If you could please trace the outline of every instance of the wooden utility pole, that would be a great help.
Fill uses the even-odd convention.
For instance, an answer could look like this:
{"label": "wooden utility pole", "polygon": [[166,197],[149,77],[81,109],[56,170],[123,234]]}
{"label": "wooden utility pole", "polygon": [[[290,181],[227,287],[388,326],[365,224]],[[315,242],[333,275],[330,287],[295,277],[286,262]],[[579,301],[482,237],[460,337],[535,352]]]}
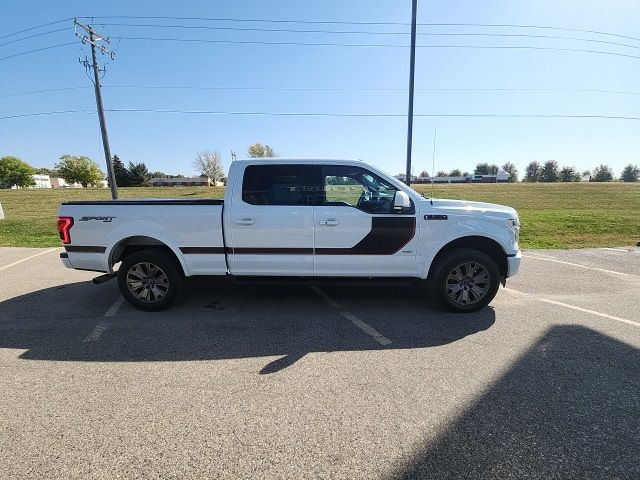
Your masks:
{"label": "wooden utility pole", "polygon": [[411,35],[410,60],[409,87],[408,125],[407,138],[407,148],[406,171],[405,183],[410,186],[411,182],[412,143],[413,121],[414,91],[415,64],[416,34],[417,0],[412,0],[412,12]]}
{"label": "wooden utility pole", "polygon": [[103,42],[110,43],[109,39],[101,36],[96,33],[90,25],[84,25],[80,23],[75,19],[74,24],[84,30],[87,35],[75,33],[77,37],[81,39],[83,43],[89,43],[91,47],[92,59],[91,65],[86,58],[82,62],[85,67],[93,70],[93,79],[97,108],[106,163],[107,168],[107,172],[111,193],[113,199],[118,199],[118,191],[113,166],[108,137],[101,93],[100,76],[100,72],[104,72],[104,68],[100,69],[97,64],[96,49],[113,59],[114,53],[98,42]]}

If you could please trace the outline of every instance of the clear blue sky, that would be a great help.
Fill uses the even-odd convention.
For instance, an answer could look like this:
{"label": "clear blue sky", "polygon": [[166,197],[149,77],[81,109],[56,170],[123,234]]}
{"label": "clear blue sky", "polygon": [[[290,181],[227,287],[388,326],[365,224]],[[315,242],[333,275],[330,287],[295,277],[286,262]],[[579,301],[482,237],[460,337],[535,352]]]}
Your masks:
{"label": "clear blue sky", "polygon": [[[239,112],[285,112],[406,114],[409,48],[311,46],[157,42],[124,39],[112,41],[117,59],[108,64],[104,84],[104,107]],[[628,91],[636,94],[533,91],[416,91],[415,114],[538,114],[640,116],[640,58],[585,53],[541,50],[418,48],[416,89],[567,89]],[[273,145],[282,157],[361,158],[394,174],[405,170],[406,118],[233,116],[107,112],[112,151],[125,161],[145,161],[150,170],[191,174],[193,157],[202,148],[219,150],[227,167],[232,149],[243,157],[249,144],[258,140]],[[430,170],[434,124],[438,129],[436,170],[472,170],[477,162],[515,163],[521,174],[528,161],[554,159],[582,170],[607,162],[618,174],[626,163],[640,163],[640,121],[601,119],[511,118],[416,118],[414,134],[414,171]],[[409,23],[411,0],[289,1],[110,2],[5,0],[0,4],[0,37],[24,28],[73,16],[142,15],[288,20]],[[597,1],[419,0],[419,23],[474,23],[543,25],[609,32],[639,38],[640,3],[635,0]],[[75,44],[0,61],[0,116],[67,110],[95,110],[93,90],[77,57],[90,53],[78,40]],[[77,113],[0,120],[0,155],[17,155],[35,166],[52,167],[62,153],[89,155],[105,169],[96,114]],[[640,57],[639,40],[568,31],[468,26],[420,26],[420,33],[483,33],[553,35],[620,43],[630,46],[544,38],[460,36],[418,36],[418,45],[515,45],[608,51]],[[387,44],[408,45],[409,35],[344,34],[237,31],[109,26],[95,27],[110,36],[184,38],[245,41]],[[409,32],[409,26],[296,24],[125,19],[95,19],[92,23],[145,23],[248,28]],[[0,39],[0,44],[38,33],[69,27],[62,31],[0,46],[0,57],[76,40],[70,21]],[[119,85],[222,87],[396,89],[389,91],[192,90],[113,88]],[[17,92],[85,86],[65,91],[8,96]]]}

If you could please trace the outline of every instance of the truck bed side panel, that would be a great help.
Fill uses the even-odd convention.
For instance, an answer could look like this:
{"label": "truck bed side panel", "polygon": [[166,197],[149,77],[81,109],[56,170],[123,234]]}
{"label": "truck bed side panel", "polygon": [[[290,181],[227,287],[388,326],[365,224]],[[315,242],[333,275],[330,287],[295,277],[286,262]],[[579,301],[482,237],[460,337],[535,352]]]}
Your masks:
{"label": "truck bed side panel", "polygon": [[110,260],[112,256],[124,242],[143,245],[164,244],[172,250],[180,262],[186,275],[225,275],[227,270],[222,232],[222,201],[148,201],[80,202],[73,202],[61,205],[60,216],[73,216],[74,224],[71,230],[71,243],[65,246],[69,262],[74,268],[110,272]]}

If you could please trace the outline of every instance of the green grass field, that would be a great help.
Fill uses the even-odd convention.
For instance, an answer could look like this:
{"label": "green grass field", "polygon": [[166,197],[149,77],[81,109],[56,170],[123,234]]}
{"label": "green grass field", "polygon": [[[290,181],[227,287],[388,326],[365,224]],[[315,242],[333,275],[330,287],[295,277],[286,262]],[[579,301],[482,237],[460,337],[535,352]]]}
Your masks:
{"label": "green grass field", "polygon": [[[640,239],[640,184],[606,183],[579,183],[559,184],[483,184],[437,185],[432,189],[430,185],[420,185],[415,188],[426,196],[445,198],[475,200],[508,205],[518,209],[522,223],[521,246],[525,248],[569,248],[635,245]],[[58,208],[61,202],[73,200],[109,199],[109,191],[105,189],[30,189],[26,190],[0,190],[0,199],[6,218],[0,221],[0,246],[46,247],[60,245],[55,225]],[[119,195],[123,198],[165,197],[184,198],[223,198],[225,188],[209,187],[187,188],[122,188]]]}

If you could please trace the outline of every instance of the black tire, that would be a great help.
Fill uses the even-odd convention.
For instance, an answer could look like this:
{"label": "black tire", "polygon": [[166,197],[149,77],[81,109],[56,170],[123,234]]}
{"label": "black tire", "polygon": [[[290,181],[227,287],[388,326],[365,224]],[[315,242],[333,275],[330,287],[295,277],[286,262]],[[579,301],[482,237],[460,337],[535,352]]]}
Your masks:
{"label": "black tire", "polygon": [[431,285],[437,297],[444,306],[451,310],[459,312],[472,312],[482,309],[492,301],[498,290],[501,278],[499,269],[494,260],[483,252],[466,248],[460,248],[448,252],[439,259],[434,271]]}
{"label": "black tire", "polygon": [[158,249],[146,249],[131,254],[124,259],[118,271],[117,279],[119,288],[124,298],[132,305],[140,310],[151,311],[157,311],[166,309],[178,299],[184,290],[185,280],[181,266],[172,255]]}

